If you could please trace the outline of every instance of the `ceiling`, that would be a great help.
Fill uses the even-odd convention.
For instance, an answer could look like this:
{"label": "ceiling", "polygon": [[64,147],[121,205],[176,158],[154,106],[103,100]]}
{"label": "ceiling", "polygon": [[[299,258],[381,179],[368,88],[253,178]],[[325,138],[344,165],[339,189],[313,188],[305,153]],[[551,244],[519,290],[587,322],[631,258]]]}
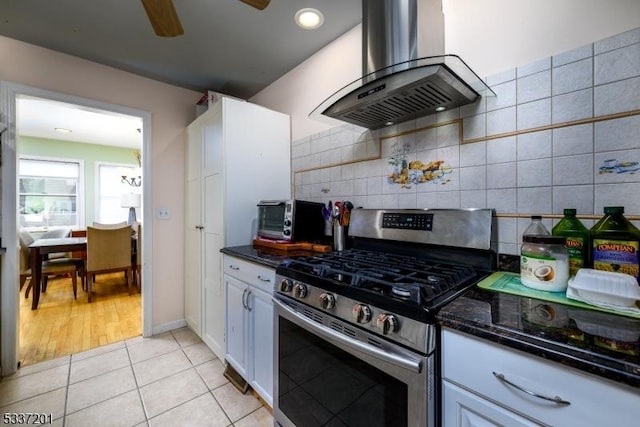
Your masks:
{"label": "ceiling", "polygon": [[[120,114],[108,111],[92,109],[67,103],[20,95],[17,101],[17,131],[18,135],[48,139],[121,147],[141,149],[142,145],[142,118]],[[71,132],[61,132],[55,129],[67,129]]]}
{"label": "ceiling", "polygon": [[[172,38],[159,37],[155,35],[140,0],[114,0],[98,1],[76,0],[1,0],[0,5],[0,35],[59,51],[182,87],[199,91],[212,90],[245,99],[249,98],[295,67],[324,46],[357,25],[361,20],[361,0],[273,0],[262,12],[236,0],[172,0],[184,30],[184,35]],[[314,7],[322,11],[325,16],[324,25],[316,30],[303,30],[294,23],[294,14],[303,7]]]}
{"label": "ceiling", "polygon": [[[329,43],[361,22],[361,0],[273,0],[262,12],[236,0],[172,0],[186,34],[173,38],[156,37],[140,0],[87,1],[83,0],[1,0],[0,5],[0,35],[58,51],[188,89],[199,91],[212,90],[245,99],[249,98],[282,76]],[[112,113],[92,111],[80,107],[31,99],[20,99],[18,109],[18,132],[22,135],[102,144],[141,147],[141,134],[131,136],[131,118],[118,117]],[[303,30],[296,25],[293,18],[296,12],[302,7],[316,7],[325,15],[324,25],[315,31]],[[54,132],[53,127],[66,127],[74,130],[69,134]],[[79,127],[81,123],[90,123],[83,131]],[[94,123],[102,118],[106,121],[101,124]]]}

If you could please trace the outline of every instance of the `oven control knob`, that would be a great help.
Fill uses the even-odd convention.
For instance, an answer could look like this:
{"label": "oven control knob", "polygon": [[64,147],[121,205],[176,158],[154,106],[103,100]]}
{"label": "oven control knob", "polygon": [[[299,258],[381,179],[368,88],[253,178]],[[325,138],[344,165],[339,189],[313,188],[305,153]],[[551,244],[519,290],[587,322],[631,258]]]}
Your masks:
{"label": "oven control knob", "polygon": [[378,315],[376,322],[377,326],[384,335],[388,335],[397,332],[399,325],[397,318],[392,314],[383,314]]}
{"label": "oven control knob", "polygon": [[366,305],[361,304],[357,304],[353,306],[352,312],[354,320],[358,323],[367,323],[371,320],[372,316],[371,309]]}
{"label": "oven control knob", "polygon": [[284,226],[289,227],[292,225],[292,224],[291,220],[287,219],[285,219],[284,222]]}
{"label": "oven control knob", "polygon": [[283,292],[287,293],[291,291],[293,286],[293,281],[290,279],[287,278],[280,281],[279,289],[282,293]]}
{"label": "oven control knob", "polygon": [[304,298],[307,296],[308,290],[307,292],[307,287],[306,285],[301,283],[297,283],[293,288],[293,293],[296,298]]}
{"label": "oven control knob", "polygon": [[320,307],[323,309],[332,309],[335,305],[335,297],[333,294],[327,293],[322,293],[319,298],[320,303]]}

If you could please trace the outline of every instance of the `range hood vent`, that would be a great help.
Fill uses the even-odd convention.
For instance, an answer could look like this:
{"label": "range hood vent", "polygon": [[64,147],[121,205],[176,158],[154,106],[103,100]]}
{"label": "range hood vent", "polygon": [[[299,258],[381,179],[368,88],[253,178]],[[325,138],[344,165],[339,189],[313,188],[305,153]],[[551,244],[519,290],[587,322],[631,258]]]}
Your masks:
{"label": "range hood vent", "polygon": [[456,55],[435,55],[418,57],[426,50],[442,52],[444,48],[443,28],[444,20],[441,9],[441,0],[363,0],[363,71],[365,75],[341,89],[328,98],[309,115],[314,118],[320,114],[370,129],[375,129],[468,104],[475,102],[481,96],[496,96],[489,87]]}

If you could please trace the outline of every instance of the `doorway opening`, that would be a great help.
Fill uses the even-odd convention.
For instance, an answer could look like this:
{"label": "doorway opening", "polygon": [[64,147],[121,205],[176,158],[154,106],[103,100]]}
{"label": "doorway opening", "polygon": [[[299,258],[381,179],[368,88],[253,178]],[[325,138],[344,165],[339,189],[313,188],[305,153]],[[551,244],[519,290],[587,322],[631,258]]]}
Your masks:
{"label": "doorway opening", "polygon": [[[142,111],[28,87],[2,82],[2,94],[7,130],[3,136],[2,195],[2,242],[7,248],[2,267],[0,350],[3,376],[10,374],[18,367],[100,346],[139,335],[149,336],[151,331],[150,287],[151,209],[145,209],[150,203],[149,142],[150,114]],[[87,293],[78,286],[77,298],[73,294],[70,275],[52,276],[36,310],[31,310],[31,295],[26,299],[26,286],[19,287],[19,232],[25,230],[37,238],[48,232],[62,229],[80,233],[95,222],[110,223],[128,220],[132,210],[138,213],[133,217],[143,225],[141,259],[141,293],[128,294],[127,287],[111,283],[122,281],[122,274],[114,273],[99,276],[98,285],[92,287],[101,293],[89,305]],[[61,171],[60,164],[77,166],[77,175],[71,178],[64,176],[71,168]],[[132,198],[138,199],[138,206],[129,205]]]}

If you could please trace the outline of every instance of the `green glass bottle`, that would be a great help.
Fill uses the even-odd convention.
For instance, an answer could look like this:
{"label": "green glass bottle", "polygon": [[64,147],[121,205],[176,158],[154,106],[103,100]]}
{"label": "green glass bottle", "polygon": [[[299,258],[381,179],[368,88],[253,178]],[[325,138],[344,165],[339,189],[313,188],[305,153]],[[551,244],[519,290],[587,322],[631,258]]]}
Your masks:
{"label": "green glass bottle", "polygon": [[639,250],[640,246],[640,230],[633,225],[624,215],[624,207],[604,207],[605,216],[601,219],[591,228],[590,233],[592,244],[592,257],[594,269],[624,273],[631,275],[638,279],[640,270]]}
{"label": "green glass bottle", "polygon": [[570,276],[574,277],[579,269],[590,265],[590,255],[591,251],[590,240],[590,232],[576,217],[576,209],[564,209],[564,216],[552,229],[552,235],[565,237],[566,241],[565,245],[569,251]]}

